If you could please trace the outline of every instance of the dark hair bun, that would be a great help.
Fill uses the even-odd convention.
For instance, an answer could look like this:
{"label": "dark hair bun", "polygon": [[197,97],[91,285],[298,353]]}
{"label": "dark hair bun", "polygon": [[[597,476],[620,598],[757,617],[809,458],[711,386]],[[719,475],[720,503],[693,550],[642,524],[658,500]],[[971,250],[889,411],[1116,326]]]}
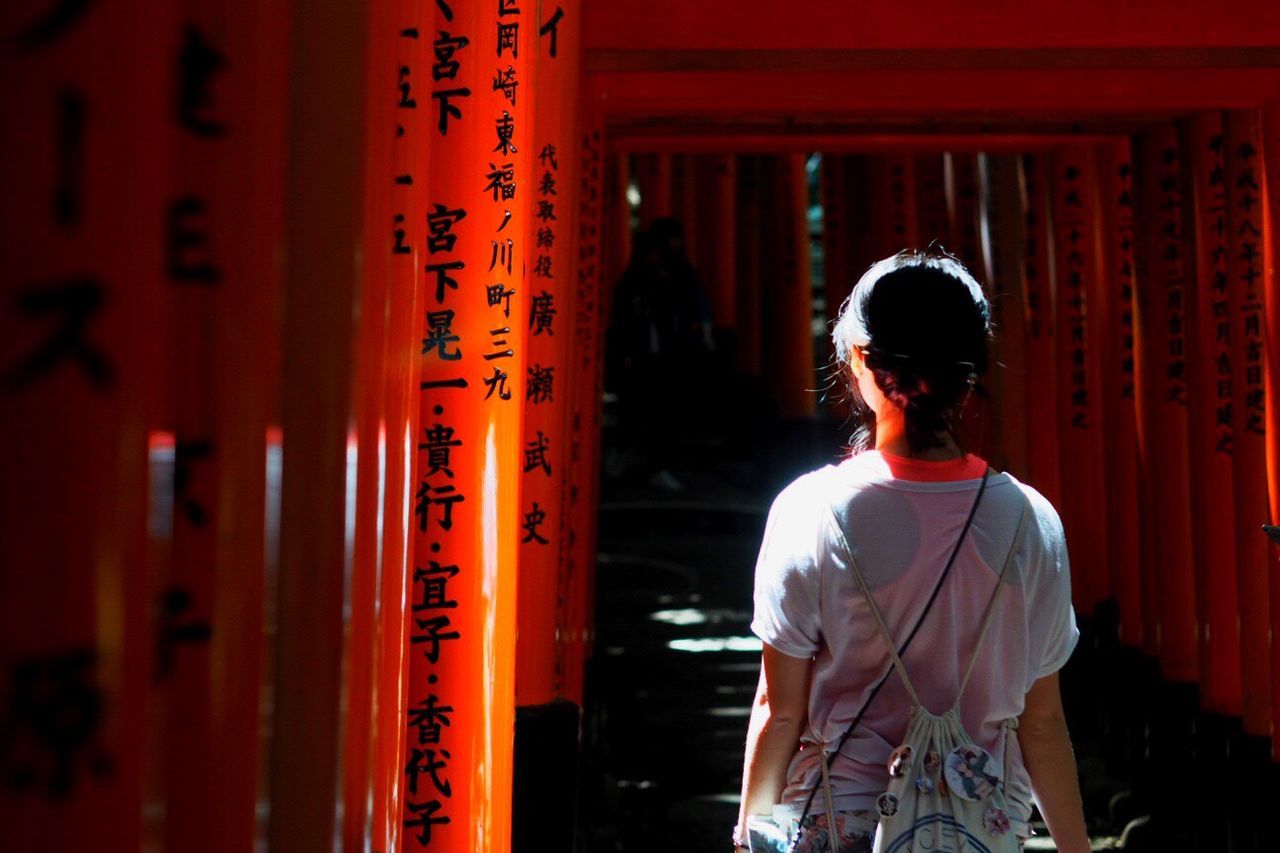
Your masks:
{"label": "dark hair bun", "polygon": [[841,326],[858,326],[854,331],[844,330],[845,342],[859,338],[878,385],[889,400],[903,408],[906,414],[909,445],[916,450],[943,444],[937,435],[951,430],[951,415],[989,365],[987,347],[991,332],[989,304],[979,285],[959,261],[948,255],[931,252],[905,252],[877,264],[858,283],[844,313],[837,325],[837,343],[842,342]]}

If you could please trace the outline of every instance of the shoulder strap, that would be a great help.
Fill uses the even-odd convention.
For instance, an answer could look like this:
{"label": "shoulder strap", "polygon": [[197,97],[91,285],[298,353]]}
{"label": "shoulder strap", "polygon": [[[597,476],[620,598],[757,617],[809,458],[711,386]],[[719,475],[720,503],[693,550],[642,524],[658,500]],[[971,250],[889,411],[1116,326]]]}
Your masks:
{"label": "shoulder strap", "polygon": [[960,534],[923,610],[917,619],[911,631],[899,649],[896,645],[865,579],[849,545],[842,526],[837,523],[836,527],[854,576],[866,599],[879,631],[890,652],[893,664],[891,671],[896,668],[906,689],[914,704],[921,704],[901,659],[921,627],[937,598],[945,581],[951,570],[971,526],[988,483],[991,468],[987,466],[977,493]]}
{"label": "shoulder strap", "polygon": [[993,618],[998,598],[1005,585],[1004,580],[1014,559],[1025,532],[1030,514],[1030,503],[1024,498],[1024,504],[1013,540],[989,602],[983,620],[971,657],[960,684],[953,707],[958,705],[973,672],[980,650]]}

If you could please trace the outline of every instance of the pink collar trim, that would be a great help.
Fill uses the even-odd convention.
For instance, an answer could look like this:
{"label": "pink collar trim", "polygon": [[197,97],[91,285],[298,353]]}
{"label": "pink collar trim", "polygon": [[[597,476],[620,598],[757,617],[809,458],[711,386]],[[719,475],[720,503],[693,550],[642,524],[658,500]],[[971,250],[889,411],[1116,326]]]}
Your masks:
{"label": "pink collar trim", "polygon": [[959,459],[937,461],[908,458],[873,450],[884,462],[894,478],[911,481],[926,482],[943,482],[976,479],[980,479],[987,467],[987,462],[977,455],[970,453]]}

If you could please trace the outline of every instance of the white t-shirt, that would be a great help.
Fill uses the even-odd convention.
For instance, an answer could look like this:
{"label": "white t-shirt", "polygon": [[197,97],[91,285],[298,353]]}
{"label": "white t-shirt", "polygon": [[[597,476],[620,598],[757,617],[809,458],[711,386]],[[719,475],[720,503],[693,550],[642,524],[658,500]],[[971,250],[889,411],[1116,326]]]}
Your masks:
{"label": "white t-shirt", "polygon": [[[890,664],[889,652],[847,563],[839,525],[899,647],[918,619],[961,532],[977,492],[985,462],[973,456],[949,462],[920,462],[869,451],[798,478],[779,495],[771,508],[756,569],[753,633],[789,657],[814,658],[807,729],[789,769],[782,803],[802,803],[821,776],[815,746],[820,740],[832,749]],[[1025,695],[1037,679],[1061,669],[1079,639],[1070,597],[1067,549],[1058,513],[1041,494],[1006,473],[993,474],[951,572],[903,661],[925,709],[938,715],[950,708],[975,644],[984,613],[1012,543],[1026,496],[1033,510],[967,689],[958,704],[961,723],[975,741],[1008,766],[1007,793],[1016,829],[1030,817],[1032,792],[1015,737],[1004,755],[1004,722],[1023,713]],[[887,759],[905,736],[911,704],[899,675],[892,674],[829,768],[836,810],[871,809],[888,784]]]}

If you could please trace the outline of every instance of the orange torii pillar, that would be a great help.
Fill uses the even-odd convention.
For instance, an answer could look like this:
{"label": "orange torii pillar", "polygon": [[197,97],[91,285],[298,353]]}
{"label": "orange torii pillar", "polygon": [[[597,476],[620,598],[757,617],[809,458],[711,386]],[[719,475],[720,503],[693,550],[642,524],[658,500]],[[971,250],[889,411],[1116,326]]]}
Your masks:
{"label": "orange torii pillar", "polygon": [[409,582],[408,531],[411,493],[406,486],[419,416],[417,385],[418,302],[426,253],[426,156],[434,130],[430,94],[431,34],[417,2],[403,1],[371,6],[368,24],[366,127],[363,196],[361,302],[352,389],[355,414],[355,509],[345,676],[343,839],[348,848],[399,849],[402,830],[404,752]]}
{"label": "orange torii pillar", "polygon": [[[994,299],[989,278],[984,268],[980,242],[980,219],[981,215],[979,181],[976,155],[964,152],[945,154],[946,195],[952,231],[951,242],[946,248],[960,259],[981,285],[989,298]],[[985,395],[973,394],[957,427],[957,436],[962,446],[968,451],[989,457],[991,449],[988,443],[988,428],[991,418]]]}
{"label": "orange torii pillar", "polygon": [[935,242],[945,247],[951,238],[952,229],[948,207],[944,155],[939,153],[916,154],[915,163],[917,198],[917,230],[918,248],[925,248]]}
{"label": "orange torii pillar", "polygon": [[1172,682],[1198,681],[1198,639],[1189,468],[1189,392],[1186,350],[1188,317],[1193,305],[1188,286],[1194,271],[1183,244],[1185,191],[1184,159],[1175,128],[1167,124],[1144,135],[1136,154],[1137,195],[1136,342],[1139,363],[1136,386],[1139,415],[1139,445],[1145,482],[1143,525],[1157,527],[1152,544],[1156,574],[1148,591],[1147,603],[1158,608],[1158,655],[1162,677]]}
{"label": "orange torii pillar", "polygon": [[644,153],[634,155],[634,178],[640,197],[638,227],[642,230],[647,229],[655,219],[673,216],[672,157],[671,153]]}
{"label": "orange torii pillar", "polygon": [[1190,396],[1195,403],[1190,409],[1190,459],[1196,473],[1197,487],[1192,490],[1198,605],[1200,617],[1201,700],[1206,709],[1222,716],[1240,717],[1242,702],[1238,588],[1234,581],[1236,565],[1231,409],[1231,363],[1227,217],[1225,201],[1222,116],[1217,112],[1200,112],[1191,118],[1187,140],[1193,197],[1192,226],[1186,244],[1195,257],[1194,294],[1187,347]]}
{"label": "orange torii pillar", "polygon": [[1027,363],[1026,358],[1027,338],[1023,255],[1026,230],[1020,175],[1020,161],[1016,155],[983,155],[981,159],[983,216],[988,225],[984,248],[991,281],[993,320],[996,331],[988,377],[994,398],[983,417],[990,418],[985,427],[992,450],[989,460],[996,469],[1013,471],[1018,477],[1025,477],[1027,464]]}
{"label": "orange torii pillar", "polygon": [[530,144],[536,158],[533,177],[527,182],[534,194],[535,211],[523,240],[529,245],[528,319],[521,318],[528,336],[524,402],[524,461],[521,474],[523,511],[542,519],[541,527],[521,537],[516,696],[518,706],[544,706],[563,695],[563,662],[557,653],[567,592],[564,493],[571,468],[568,414],[572,397],[573,371],[570,364],[577,260],[578,174],[577,93],[581,64],[579,4],[560,2],[546,17],[557,29],[555,42],[545,37],[537,43],[537,110]]}
{"label": "orange torii pillar", "polygon": [[764,369],[762,324],[763,320],[762,260],[763,225],[766,207],[764,158],[758,155],[745,155],[737,158],[736,179],[736,195],[738,203],[735,220],[736,265],[738,270],[738,289],[736,319],[737,333],[735,351],[738,369],[747,376],[760,377]]}
{"label": "orange torii pillar", "polygon": [[604,286],[602,293],[604,315],[606,327],[611,323],[613,308],[612,298],[615,287],[630,262],[633,244],[632,215],[628,194],[632,179],[631,169],[633,160],[631,155],[616,152],[606,156],[604,163],[604,174],[602,183],[603,225],[605,237],[601,242],[601,248],[604,253],[602,273]]}
{"label": "orange torii pillar", "polygon": [[[381,63],[395,63],[394,123],[372,131],[389,132],[394,140],[390,160],[390,239],[380,233],[387,221],[375,218],[382,205],[369,204],[365,225],[375,237],[382,236],[381,249],[387,261],[385,352],[382,380],[386,402],[379,451],[383,455],[381,560],[375,626],[375,683],[371,733],[372,768],[369,843],[373,850],[395,851],[401,848],[404,803],[401,779],[406,738],[405,713],[408,696],[410,610],[407,605],[413,569],[411,527],[414,492],[410,477],[419,429],[419,388],[420,324],[427,257],[427,207],[428,154],[435,131],[434,105],[430,100],[429,67],[434,56],[425,7],[419,0],[410,0],[397,8],[400,18],[382,22],[395,42],[388,56],[368,59],[372,79],[387,80]],[[370,174],[368,191],[376,191],[379,180]],[[401,175],[413,178],[412,184],[401,180]]]}
{"label": "orange torii pillar", "polygon": [[533,75],[540,23],[534,6],[457,0],[436,6],[424,23],[436,58],[429,92],[433,133],[427,192],[427,249],[422,280],[424,308],[419,350],[421,405],[413,478],[415,506],[406,748],[402,780],[405,787],[403,851],[505,849],[510,845],[517,570],[521,540],[551,534],[543,510],[520,495],[525,460],[541,460],[537,443],[530,449],[523,428],[528,332],[539,281],[532,275],[537,254],[529,243],[541,176],[531,108],[538,88]]}
{"label": "orange torii pillar", "polygon": [[731,332],[736,326],[736,218],[737,214],[735,157],[729,154],[699,155],[695,158],[697,207],[696,212],[697,255],[696,268],[709,298],[713,325],[718,330]]}
{"label": "orange torii pillar", "polygon": [[947,152],[944,156],[944,182],[949,221],[951,226],[950,242],[946,247],[948,251],[957,256],[980,281],[986,278],[981,267],[982,258],[979,241],[979,201],[977,155],[967,152]]}
{"label": "orange torii pillar", "polygon": [[1059,457],[1062,468],[1062,518],[1071,556],[1073,600],[1080,615],[1089,617],[1098,603],[1111,594],[1107,568],[1106,509],[1102,479],[1104,427],[1100,375],[1100,344],[1095,326],[1089,322],[1089,307],[1097,297],[1097,284],[1103,268],[1100,262],[1096,161],[1092,149],[1077,147],[1058,150],[1051,158],[1056,279],[1058,411],[1059,421]]}
{"label": "orange torii pillar", "polygon": [[156,568],[156,604],[162,641],[153,686],[156,702],[158,791],[163,792],[163,846],[168,849],[215,851],[251,847],[258,833],[256,816],[261,760],[260,716],[264,660],[265,496],[266,435],[278,398],[278,329],[276,317],[281,281],[276,258],[281,252],[288,22],[283,3],[259,4],[248,13],[229,2],[185,3],[182,22],[170,21],[165,44],[178,45],[166,73],[176,80],[179,62],[209,61],[208,101],[186,105],[169,126],[175,146],[173,185],[164,201],[168,242],[163,272],[171,304],[166,419],[174,431],[174,495],[170,506],[172,538],[167,563]]}
{"label": "orange torii pillar", "polygon": [[868,223],[873,257],[869,263],[917,245],[917,232],[916,193],[913,156],[901,154],[877,155],[869,158],[869,178],[865,204],[869,205]]}
{"label": "orange torii pillar", "polygon": [[[163,281],[167,186],[165,141],[173,119],[174,57],[181,33],[164,3],[62,5],[59,15],[9,14],[3,58],[8,116],[0,130],[5,210],[0,246],[5,262],[0,325],[0,428],[10,448],[0,489],[0,537],[6,551],[0,572],[0,717],[5,720],[4,774],[7,788],[0,804],[5,848],[16,850],[71,850],[85,845],[87,831],[107,853],[139,850],[143,843],[145,749],[150,739],[146,696],[160,664],[152,615],[162,603],[148,581],[148,430],[157,426],[165,372],[163,335],[156,334],[170,284]],[[170,451],[165,440],[151,446],[157,462]]]}
{"label": "orange torii pillar", "polygon": [[567,489],[569,529],[568,534],[567,592],[562,620],[568,632],[561,638],[564,675],[563,696],[580,707],[584,705],[585,667],[594,647],[596,554],[600,475],[603,383],[603,355],[605,324],[602,272],[603,209],[603,118],[598,98],[591,97],[582,117],[579,145],[578,234],[578,260],[575,279],[572,352],[572,406],[570,417],[572,477]]}
{"label": "orange torii pillar", "polygon": [[[1275,268],[1280,252],[1277,236],[1280,228],[1280,112],[1280,102],[1269,102],[1264,113],[1264,155],[1268,170],[1266,181],[1267,199],[1265,218],[1267,230],[1268,274],[1264,279],[1264,310],[1265,324],[1262,330],[1266,356],[1264,375],[1266,382],[1266,453],[1271,519],[1273,525],[1280,526],[1280,288]],[[1272,653],[1272,692],[1273,732],[1280,732],[1280,655]],[[1280,614],[1280,583],[1271,583],[1271,614]],[[1269,563],[1274,569],[1280,561],[1280,544],[1273,544],[1269,550]],[[1272,758],[1277,761],[1277,738],[1273,733]]]}
{"label": "orange torii pillar", "polygon": [[773,241],[770,249],[775,262],[770,265],[771,278],[763,290],[764,321],[769,326],[762,330],[765,359],[765,374],[783,419],[797,421],[812,418],[816,412],[815,378],[811,327],[812,307],[807,209],[808,191],[804,154],[783,154],[768,158],[765,174],[772,203],[761,218],[769,225],[762,239]]}
{"label": "orange torii pillar", "polygon": [[1058,459],[1058,392],[1055,306],[1053,296],[1054,271],[1050,259],[1050,187],[1047,157],[1029,154],[1022,157],[1022,189],[1025,207],[1023,258],[1023,278],[1025,286],[1026,346],[1026,401],[1028,413],[1028,450],[1027,465],[1028,481],[1057,507],[1062,507],[1061,469]]}
{"label": "orange torii pillar", "polygon": [[[342,676],[347,607],[346,580],[353,546],[348,525],[359,447],[353,432],[360,394],[353,379],[361,281],[355,260],[364,249],[365,105],[369,94],[364,62],[370,22],[363,7],[293,10],[289,134],[291,140],[286,187],[284,330],[282,401],[283,462],[274,679],[274,720],[268,760],[271,805],[266,841],[271,850],[300,851],[332,846],[340,824],[336,796],[342,792],[341,767],[343,716]],[[299,772],[298,756],[307,756],[307,773]]]}
{"label": "orange torii pillar", "polygon": [[684,245],[688,258],[695,268],[701,270],[699,248],[700,237],[699,231],[697,175],[696,157],[692,154],[682,153],[671,156],[672,215],[681,223],[684,231]]}
{"label": "orange torii pillar", "polygon": [[1099,312],[1107,319],[1108,328],[1101,341],[1102,389],[1107,420],[1107,438],[1105,444],[1108,558],[1112,593],[1116,599],[1120,642],[1139,649],[1143,643],[1143,599],[1139,524],[1139,480],[1135,370],[1134,293],[1135,281],[1134,248],[1135,235],[1131,145],[1128,137],[1119,137],[1099,149],[1099,182],[1106,264],[1100,277]]}
{"label": "orange torii pillar", "polygon": [[534,175],[526,184],[534,193],[535,208],[523,238],[529,247],[528,319],[521,318],[527,336],[524,393],[524,456],[521,474],[521,512],[528,521],[540,520],[520,538],[515,691],[516,715],[513,802],[513,844],[517,850],[544,845],[557,848],[572,847],[573,811],[555,808],[561,791],[574,790],[581,696],[569,697],[581,661],[565,651],[573,632],[570,602],[576,566],[571,557],[575,507],[571,506],[575,444],[571,418],[575,385],[575,299],[577,280],[580,146],[577,126],[581,69],[580,4],[575,0],[562,0],[553,7],[546,7],[539,30],[546,34],[537,42],[537,77],[527,91],[536,86],[537,109],[530,138]]}
{"label": "orange torii pillar", "polygon": [[1267,242],[1264,230],[1265,176],[1261,122],[1257,110],[1229,111],[1225,117],[1224,157],[1231,362],[1231,433],[1234,482],[1236,553],[1239,586],[1244,732],[1249,735],[1268,738],[1272,733],[1272,653],[1273,611],[1269,603],[1271,554],[1259,527],[1269,516],[1266,467],[1265,420],[1264,302],[1268,268],[1264,262]]}

